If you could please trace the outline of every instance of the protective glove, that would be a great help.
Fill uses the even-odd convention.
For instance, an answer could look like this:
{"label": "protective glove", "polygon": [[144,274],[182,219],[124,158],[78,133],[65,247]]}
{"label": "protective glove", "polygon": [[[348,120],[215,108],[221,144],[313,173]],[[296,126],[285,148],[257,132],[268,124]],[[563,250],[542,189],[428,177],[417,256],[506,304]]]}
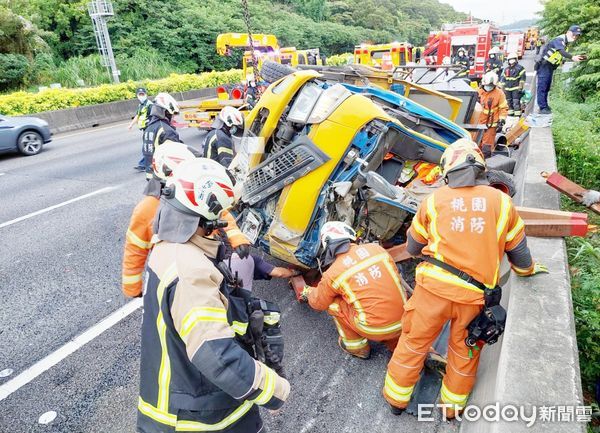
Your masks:
{"label": "protective glove", "polygon": [[590,206],[596,203],[600,202],[600,192],[598,191],[593,190],[589,190],[583,195],[582,200],[582,204],[589,207]]}
{"label": "protective glove", "polygon": [[234,248],[234,252],[242,259],[244,259],[248,257],[250,253],[250,245],[246,244],[242,244]]}
{"label": "protective glove", "polygon": [[528,276],[531,276],[542,273],[549,273],[549,271],[547,267],[543,264],[538,262],[535,262],[533,272]]}
{"label": "protective glove", "polygon": [[311,290],[311,286],[305,285],[300,295],[299,301],[302,302],[308,302],[308,296]]}

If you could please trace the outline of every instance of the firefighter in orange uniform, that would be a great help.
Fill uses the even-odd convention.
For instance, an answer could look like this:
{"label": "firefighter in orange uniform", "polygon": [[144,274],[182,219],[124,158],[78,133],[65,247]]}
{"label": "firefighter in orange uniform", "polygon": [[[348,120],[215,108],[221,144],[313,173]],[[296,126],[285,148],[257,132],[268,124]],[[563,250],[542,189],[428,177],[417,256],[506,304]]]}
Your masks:
{"label": "firefighter in orange uniform", "polygon": [[428,351],[447,321],[451,321],[447,365],[441,391],[441,403],[452,405],[445,415],[451,418],[464,407],[475,382],[482,340],[474,347],[467,347],[466,338],[472,335],[468,327],[493,300],[499,304],[501,289],[498,285],[500,264],[505,252],[514,271],[521,276],[528,276],[548,270],[531,258],[524,231],[524,222],[519,216],[509,196],[487,185],[484,158],[476,144],[468,140],[460,140],[447,148],[441,159],[442,172],[448,183],[435,191],[421,203],[408,232],[408,252],[415,256],[422,254],[424,260],[416,269],[416,285],[413,295],[405,305],[402,335],[388,367],[383,393],[395,414],[400,414],[408,404],[421,371]]}
{"label": "firefighter in orange uniform", "polygon": [[506,121],[508,113],[508,104],[504,92],[498,86],[498,76],[493,72],[488,72],[483,76],[480,89],[478,90],[479,96],[479,101],[482,107],[482,111],[479,122],[487,127],[482,140],[482,149],[485,154],[491,154],[495,146],[496,133],[501,131]]}
{"label": "firefighter in orange uniform", "polygon": [[[148,182],[144,192],[145,196],[136,206],[132,214],[126,236],[125,246],[123,258],[122,283],[122,292],[129,297],[138,297],[142,296],[143,274],[146,260],[152,247],[153,223],[159,205],[162,188],[175,167],[183,161],[196,158],[194,152],[184,144],[170,141],[166,141],[154,152],[152,165],[153,171],[153,178]],[[236,225],[235,220],[228,211],[224,211],[221,218],[229,223],[224,230],[231,245],[240,256],[248,257],[249,249],[249,242]]]}
{"label": "firefighter in orange uniform", "polygon": [[303,295],[311,307],[319,311],[327,310],[332,317],[339,333],[339,345],[345,351],[359,358],[367,359],[370,355],[370,348],[368,340],[383,342],[393,352],[401,332],[401,321],[407,296],[400,282],[401,277],[391,256],[378,243],[355,245],[356,234],[352,228],[343,222],[331,221],[323,225],[320,236],[323,247],[322,266],[326,269],[317,287],[306,286]]}

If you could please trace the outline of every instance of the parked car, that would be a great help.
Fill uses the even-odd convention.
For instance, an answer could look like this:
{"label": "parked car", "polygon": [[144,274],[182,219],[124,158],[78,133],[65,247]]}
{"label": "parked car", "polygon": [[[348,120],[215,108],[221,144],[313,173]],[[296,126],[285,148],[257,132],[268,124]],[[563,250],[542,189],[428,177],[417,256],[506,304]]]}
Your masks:
{"label": "parked car", "polygon": [[52,138],[48,123],[41,119],[33,117],[12,117],[0,115],[0,152],[17,151],[26,156],[36,155],[41,151],[44,144],[50,142]]}

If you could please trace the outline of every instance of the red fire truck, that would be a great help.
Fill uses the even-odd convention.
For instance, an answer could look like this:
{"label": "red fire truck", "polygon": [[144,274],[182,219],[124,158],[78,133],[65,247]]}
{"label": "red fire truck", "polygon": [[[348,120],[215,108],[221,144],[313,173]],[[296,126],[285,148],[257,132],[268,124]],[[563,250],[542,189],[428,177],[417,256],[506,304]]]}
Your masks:
{"label": "red fire truck", "polygon": [[484,73],[484,65],[490,49],[496,45],[503,50],[503,42],[505,39],[505,34],[500,29],[490,22],[470,22],[464,23],[445,24],[440,32],[431,32],[424,51],[423,56],[428,64],[437,64],[450,63],[456,55],[459,48],[463,48],[467,50],[468,55],[471,60],[471,66],[469,74],[469,78],[474,79],[480,79]]}

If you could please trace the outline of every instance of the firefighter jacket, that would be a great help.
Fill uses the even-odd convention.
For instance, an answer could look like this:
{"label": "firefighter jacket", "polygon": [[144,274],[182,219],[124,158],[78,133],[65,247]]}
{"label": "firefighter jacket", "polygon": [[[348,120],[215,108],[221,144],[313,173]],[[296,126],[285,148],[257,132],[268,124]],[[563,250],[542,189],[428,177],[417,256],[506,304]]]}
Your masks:
{"label": "firefighter jacket", "polygon": [[130,297],[138,297],[142,295],[143,274],[147,257],[152,247],[153,223],[160,201],[158,197],[147,195],[136,205],[131,216],[129,226],[126,233],[125,244],[122,267],[122,290],[124,295]]}
{"label": "firefighter jacket", "polygon": [[547,44],[543,53],[541,54],[543,62],[551,65],[552,69],[556,69],[560,65],[561,65],[565,58],[570,60],[573,56],[567,51],[567,47],[568,43],[567,40],[566,35],[562,35],[553,39]]}
{"label": "firefighter jacket", "polygon": [[488,92],[481,88],[478,90],[479,96],[479,101],[482,106],[482,113],[479,120],[479,124],[484,124],[489,128],[495,128],[497,125],[499,120],[506,120],[508,110],[508,106],[504,92],[500,88],[496,86],[492,91]]}
{"label": "firefighter jacket", "polygon": [[145,129],[148,123],[150,110],[152,103],[147,99],[142,103],[140,103],[138,107],[136,112],[138,129],[143,130]]}
{"label": "firefighter jacket", "polygon": [[223,166],[228,168],[234,156],[234,152],[233,141],[230,135],[221,128],[211,130],[207,135],[205,141],[203,155],[206,158],[212,159],[218,162]]}
{"label": "firefighter jacket", "polygon": [[223,283],[223,277],[214,264],[217,259],[220,241],[195,235],[186,244],[159,241],[154,248],[148,264],[148,280],[144,296],[141,350],[140,385],[137,428],[140,433],[187,431],[205,431],[235,433],[257,433],[263,428],[257,405],[272,409],[280,408],[289,394],[289,383],[264,364],[253,359],[234,337],[232,304]]}
{"label": "firefighter jacket", "polygon": [[146,127],[143,134],[143,153],[145,157],[149,157],[151,158],[156,148],[167,140],[178,142],[182,142],[179,135],[166,119],[155,116],[150,116]]}
{"label": "firefighter jacket", "polygon": [[349,305],[352,317],[348,317],[349,321],[354,323],[357,330],[367,335],[388,334],[401,329],[401,319],[404,312],[403,308],[406,298],[395,263],[387,251],[377,243],[357,245],[352,243],[347,253],[338,254],[332,264],[323,274],[317,287],[311,289],[308,295],[308,301],[311,307],[317,310],[326,310],[342,301]]}
{"label": "firefighter jacket", "polygon": [[[125,247],[123,256],[122,289],[125,296],[138,297],[142,295],[143,273],[146,261],[152,247],[153,223],[160,202],[159,198],[152,196],[147,196],[134,208],[126,235]],[[221,213],[221,218],[229,224],[223,230],[233,249],[249,242],[237,226],[235,219],[227,210]]]}
{"label": "firefighter jacket", "polygon": [[464,57],[456,56],[454,60],[454,64],[461,66],[462,70],[457,73],[457,76],[461,77],[469,75],[470,61],[468,56],[462,56]]}
{"label": "firefighter jacket", "polygon": [[523,90],[526,82],[526,72],[524,67],[521,64],[517,63],[512,66],[507,66],[504,70],[500,79],[504,90],[508,92],[515,90]]}
{"label": "firefighter jacket", "polygon": [[491,71],[495,72],[498,77],[500,76],[502,69],[503,63],[500,59],[496,58],[489,58],[485,61],[484,70],[486,73]]}
{"label": "firefighter jacket", "polygon": [[[409,230],[409,236],[417,242],[424,245],[421,254],[433,257],[463,271],[490,288],[494,288],[499,282],[500,264],[505,252],[509,252],[526,243],[523,220],[519,216],[509,196],[498,190],[486,185],[479,185],[469,187],[453,188],[443,186],[435,191],[421,203]],[[483,290],[428,262],[421,262],[416,271],[416,283],[438,296],[463,304],[484,304]],[[528,269],[517,268],[513,264],[513,268],[519,275],[526,275],[532,272],[533,262],[525,245]]]}

